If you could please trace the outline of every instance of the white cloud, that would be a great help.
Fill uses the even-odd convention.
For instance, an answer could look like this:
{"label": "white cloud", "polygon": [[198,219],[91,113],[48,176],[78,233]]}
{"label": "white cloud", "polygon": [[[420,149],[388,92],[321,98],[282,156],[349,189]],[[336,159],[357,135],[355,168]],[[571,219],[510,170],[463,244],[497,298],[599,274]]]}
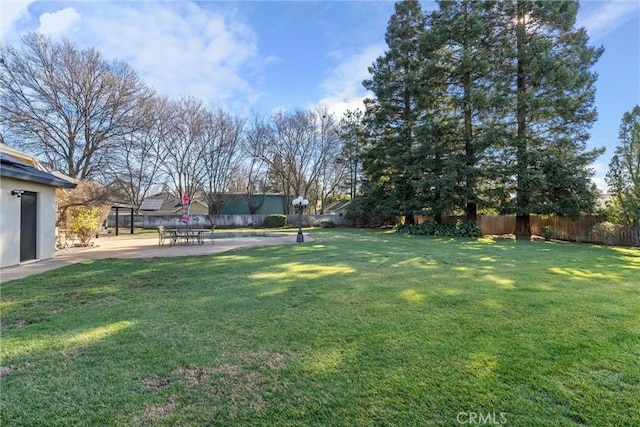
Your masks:
{"label": "white cloud", "polygon": [[[106,57],[125,61],[140,73],[144,80],[161,94],[171,96],[192,96],[215,105],[227,105],[231,110],[240,109],[249,104],[256,102],[258,95],[246,77],[259,72],[261,61],[257,46],[257,37],[251,28],[231,14],[222,15],[218,8],[210,7],[214,3],[172,2],[124,2],[115,7],[109,3],[96,2],[81,10],[83,27],[73,35],[84,46],[94,46]],[[234,102],[239,105],[229,105]]]}
{"label": "white cloud", "polygon": [[605,178],[606,174],[608,171],[608,165],[601,163],[595,163],[591,165],[594,172],[594,175],[591,180],[595,183],[598,188],[604,192],[606,192],[608,188]]}
{"label": "white cloud", "polygon": [[74,25],[80,21],[81,16],[72,6],[52,13],[44,13],[39,17],[40,26],[37,31],[43,34],[55,37],[61,35],[66,36],[67,34]]}
{"label": "white cloud", "polygon": [[331,71],[330,76],[321,83],[321,90],[325,96],[318,102],[327,106],[330,112],[339,117],[348,109],[364,108],[363,101],[368,94],[362,85],[362,81],[370,77],[368,70],[377,57],[383,54],[386,47],[384,44],[375,44],[367,47],[355,55],[349,56],[343,60]]}
{"label": "white cloud", "polygon": [[16,23],[23,18],[28,17],[29,14],[28,9],[29,5],[36,0],[3,0],[0,6],[0,41],[4,41],[7,35],[13,31]]}
{"label": "white cloud", "polygon": [[608,0],[610,1],[597,2],[598,6],[585,12],[584,15],[579,13],[577,25],[580,27],[585,27],[590,37],[591,41],[597,40],[607,35],[637,16],[640,10],[640,3],[636,1],[620,0]]}

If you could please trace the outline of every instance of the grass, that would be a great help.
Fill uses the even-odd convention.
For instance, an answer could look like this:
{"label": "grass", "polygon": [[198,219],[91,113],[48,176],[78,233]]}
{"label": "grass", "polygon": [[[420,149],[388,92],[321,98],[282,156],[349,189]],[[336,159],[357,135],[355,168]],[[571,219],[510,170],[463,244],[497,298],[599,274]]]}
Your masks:
{"label": "grass", "polygon": [[2,364],[0,425],[87,425],[332,425],[446,425],[501,424],[512,426],[638,426],[640,406],[640,251],[629,249],[558,243],[428,238],[367,231],[335,229],[314,231],[315,243],[257,248],[204,257],[90,261],[2,285]]}

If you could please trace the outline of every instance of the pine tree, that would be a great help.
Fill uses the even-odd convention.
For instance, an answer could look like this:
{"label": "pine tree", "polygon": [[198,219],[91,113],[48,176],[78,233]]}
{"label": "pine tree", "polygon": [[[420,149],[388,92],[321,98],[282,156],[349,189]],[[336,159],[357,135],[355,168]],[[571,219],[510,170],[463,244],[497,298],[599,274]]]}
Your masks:
{"label": "pine tree", "polygon": [[339,135],[343,144],[342,153],[340,161],[345,167],[348,173],[347,183],[349,188],[349,196],[351,200],[355,199],[360,187],[361,175],[361,163],[362,153],[366,140],[366,136],[363,123],[363,114],[362,110],[357,109],[355,110],[347,110],[344,114],[339,125],[340,126]]}
{"label": "pine tree", "polygon": [[384,197],[385,202],[377,205],[388,215],[403,215],[407,223],[413,223],[413,212],[418,208],[415,190],[415,152],[417,145],[417,127],[419,123],[419,110],[417,106],[417,98],[419,91],[419,68],[421,64],[418,49],[418,39],[425,29],[425,17],[418,1],[408,0],[396,3],[395,12],[390,19],[385,37],[389,50],[370,67],[371,78],[363,82],[364,87],[373,92],[375,99],[369,100],[367,110],[367,122],[375,139],[365,156],[364,171],[367,176],[367,190],[379,197]]}
{"label": "pine tree", "polygon": [[618,208],[617,217],[632,225],[632,244],[640,247],[640,106],[635,106],[631,112],[626,112],[623,116],[619,132],[619,143],[611,160],[606,179],[614,204]]}
{"label": "pine tree", "polygon": [[[435,171],[440,168],[442,173],[430,174],[425,181],[431,183],[432,189],[439,188],[442,193],[438,196],[433,190],[431,204],[438,204],[437,200],[448,200],[449,207],[462,209],[469,220],[476,221],[478,204],[481,194],[481,184],[485,174],[479,165],[491,140],[491,125],[495,118],[496,105],[500,105],[498,96],[492,88],[495,80],[495,67],[492,60],[496,50],[496,40],[492,33],[492,27],[495,11],[495,2],[464,1],[439,1],[439,8],[430,15],[428,21],[429,27],[421,39],[421,50],[424,60],[422,72],[423,89],[421,98],[427,111],[426,120],[432,122],[429,131],[433,137],[431,151],[439,154],[424,157],[427,161],[432,158]],[[446,205],[442,204],[441,209],[447,209]]]}
{"label": "pine tree", "polygon": [[[590,71],[604,49],[589,47],[585,29],[574,29],[578,5],[577,1],[534,1],[512,0],[499,3],[502,14],[501,24],[494,30],[504,41],[501,53],[504,75],[496,82],[496,87],[509,93],[511,100],[505,113],[502,165],[515,195],[505,210],[516,214],[516,237],[528,239],[531,235],[530,213],[551,213],[574,216],[593,206],[589,165],[603,150],[586,151],[587,130],[598,117],[594,106],[596,74]],[[501,81],[509,83],[501,88]]]}

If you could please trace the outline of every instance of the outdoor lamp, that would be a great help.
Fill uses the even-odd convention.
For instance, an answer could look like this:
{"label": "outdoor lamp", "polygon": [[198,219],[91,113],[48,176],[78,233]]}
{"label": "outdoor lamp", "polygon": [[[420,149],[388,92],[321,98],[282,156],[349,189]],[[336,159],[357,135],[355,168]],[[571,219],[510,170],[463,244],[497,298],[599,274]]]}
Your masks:
{"label": "outdoor lamp", "polygon": [[297,236],[297,242],[304,242],[304,239],[302,231],[302,221],[301,217],[303,211],[309,203],[307,199],[304,199],[301,195],[292,201],[294,209],[298,214],[299,220],[299,228]]}
{"label": "outdoor lamp", "polygon": [[16,197],[18,198],[22,197],[21,196],[24,192],[24,190],[12,190],[11,193],[11,195]]}

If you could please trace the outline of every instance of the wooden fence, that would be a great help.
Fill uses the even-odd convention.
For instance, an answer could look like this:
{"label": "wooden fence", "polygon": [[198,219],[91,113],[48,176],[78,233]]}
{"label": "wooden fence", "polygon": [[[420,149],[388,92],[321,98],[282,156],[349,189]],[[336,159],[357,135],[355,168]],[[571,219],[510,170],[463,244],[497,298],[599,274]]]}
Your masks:
{"label": "wooden fence", "polygon": [[[531,228],[532,234],[542,236],[542,227],[551,226],[555,231],[553,238],[560,240],[626,246],[632,246],[632,226],[618,226],[605,230],[594,228],[597,224],[603,224],[607,219],[603,216],[584,216],[574,220],[553,216],[540,217],[535,215],[531,215]],[[515,231],[516,219],[514,215],[491,216],[481,215],[478,219],[478,225],[484,235],[506,235],[511,234]],[[443,217],[442,223],[453,224],[464,217]],[[419,222],[433,221],[433,217],[420,217]]]}

